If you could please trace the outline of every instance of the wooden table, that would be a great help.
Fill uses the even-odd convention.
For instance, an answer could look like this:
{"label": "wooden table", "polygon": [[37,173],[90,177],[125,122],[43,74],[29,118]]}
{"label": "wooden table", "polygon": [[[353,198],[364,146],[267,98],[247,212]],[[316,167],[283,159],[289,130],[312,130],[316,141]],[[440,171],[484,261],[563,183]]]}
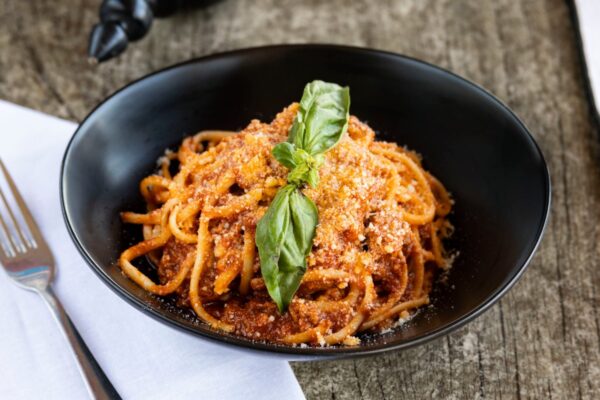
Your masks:
{"label": "wooden table", "polygon": [[[414,349],[363,359],[293,364],[294,369],[308,399],[461,398],[600,398],[600,151],[597,132],[585,94],[574,29],[564,0],[386,0],[372,1],[226,0],[204,10],[196,10],[156,23],[148,37],[130,47],[123,57],[95,68],[86,64],[86,45],[89,29],[96,20],[99,0],[0,0],[0,98],[79,122],[100,99],[134,79],[168,65],[194,57],[237,48],[277,43],[326,42],[365,46],[399,52],[440,65],[481,84],[504,100],[527,123],[544,152],[552,174],[553,194],[552,214],[545,238],[526,274],[502,301],[474,322],[447,337]],[[10,134],[0,127],[0,135]]]}

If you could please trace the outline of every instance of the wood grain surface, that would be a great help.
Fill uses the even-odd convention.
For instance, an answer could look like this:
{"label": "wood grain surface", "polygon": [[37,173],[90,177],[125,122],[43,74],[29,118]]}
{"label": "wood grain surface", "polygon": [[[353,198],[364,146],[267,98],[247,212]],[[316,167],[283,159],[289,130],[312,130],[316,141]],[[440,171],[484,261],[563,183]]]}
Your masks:
{"label": "wood grain surface", "polygon": [[[544,241],[524,277],[500,302],[473,323],[446,337],[414,349],[369,358],[293,364],[294,369],[308,399],[408,399],[435,398],[600,399],[600,165],[598,137],[585,96],[580,65],[567,4],[562,0],[356,0],[226,0],[203,10],[190,10],[175,17],[157,21],[148,37],[131,46],[121,58],[96,67],[88,66],[85,54],[89,29],[95,21],[100,0],[0,0],[0,98],[79,122],[100,99],[134,79],[162,67],[194,57],[237,48],[276,43],[328,42],[371,47],[402,53],[440,65],[481,84],[504,100],[527,123],[545,154],[552,174],[553,202],[551,217]],[[0,126],[0,135],[9,135]]]}

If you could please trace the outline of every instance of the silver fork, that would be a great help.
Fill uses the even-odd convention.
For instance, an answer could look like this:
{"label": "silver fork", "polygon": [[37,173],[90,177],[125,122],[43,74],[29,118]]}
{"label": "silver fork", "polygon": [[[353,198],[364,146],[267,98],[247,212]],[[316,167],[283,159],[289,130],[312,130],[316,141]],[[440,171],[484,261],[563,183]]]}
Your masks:
{"label": "silver fork", "polygon": [[[54,260],[53,256],[10,175],[0,159],[0,168],[8,186],[24,220],[24,224],[19,222],[10,206],[6,197],[0,187],[0,210],[5,209],[4,218],[0,212],[0,263],[5,269],[9,277],[20,287],[37,292],[45,300],[64,335],[69,342],[90,396],[96,399],[120,399],[120,397],[96,361],[72,323],[58,299],[52,291],[51,284],[55,271]],[[6,220],[11,221],[13,229],[10,229]]]}

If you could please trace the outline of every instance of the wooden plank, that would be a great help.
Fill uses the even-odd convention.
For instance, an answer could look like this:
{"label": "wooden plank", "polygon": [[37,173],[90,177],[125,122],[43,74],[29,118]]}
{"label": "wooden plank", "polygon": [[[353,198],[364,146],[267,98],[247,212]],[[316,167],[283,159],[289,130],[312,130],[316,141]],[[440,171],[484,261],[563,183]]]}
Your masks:
{"label": "wooden plank", "polygon": [[446,67],[485,86],[511,106],[530,128],[546,155],[553,178],[553,210],[546,236],[527,273],[500,303],[474,322],[447,337],[414,349],[364,359],[292,364],[308,399],[477,398],[600,398],[600,318],[599,311],[600,261],[600,183],[598,133],[592,124],[589,108],[584,96],[580,67],[567,6],[562,0],[405,0],[357,1],[227,0],[203,10],[192,10],[169,19],[156,22],[150,35],[134,45],[119,59],[93,68],[85,60],[88,30],[95,21],[99,1],[87,0],[0,1],[0,98],[79,121],[99,100],[128,82],[154,70],[193,57],[236,48],[275,43],[328,42],[372,47],[403,53]]}

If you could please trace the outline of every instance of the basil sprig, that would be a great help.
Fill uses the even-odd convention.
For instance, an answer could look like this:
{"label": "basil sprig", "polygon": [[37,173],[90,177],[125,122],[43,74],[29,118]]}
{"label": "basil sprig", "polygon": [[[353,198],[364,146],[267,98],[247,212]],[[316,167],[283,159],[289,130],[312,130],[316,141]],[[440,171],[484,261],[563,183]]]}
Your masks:
{"label": "basil sprig", "polygon": [[309,184],[313,188],[317,186],[319,180],[318,169],[323,161],[323,154],[318,154],[314,157],[302,149],[295,148],[294,144],[287,142],[283,142],[275,146],[272,152],[275,158],[282,164],[291,170],[287,178],[289,183],[294,184],[299,187],[305,182]]}
{"label": "basil sprig", "polygon": [[300,190],[306,183],[315,188],[319,181],[318,170],[324,159],[324,153],[337,144],[347,129],[350,102],[349,89],[336,84],[319,81],[313,81],[305,87],[298,112],[289,133],[288,141],[276,145],[272,152],[275,158],[290,170],[287,178],[288,184],[279,189],[267,211],[258,223],[256,233],[256,243],[258,248],[262,275],[269,294],[277,305],[280,312],[285,312],[299,286],[306,269],[306,257],[310,253],[318,221],[318,211],[311,199],[305,196]]}

